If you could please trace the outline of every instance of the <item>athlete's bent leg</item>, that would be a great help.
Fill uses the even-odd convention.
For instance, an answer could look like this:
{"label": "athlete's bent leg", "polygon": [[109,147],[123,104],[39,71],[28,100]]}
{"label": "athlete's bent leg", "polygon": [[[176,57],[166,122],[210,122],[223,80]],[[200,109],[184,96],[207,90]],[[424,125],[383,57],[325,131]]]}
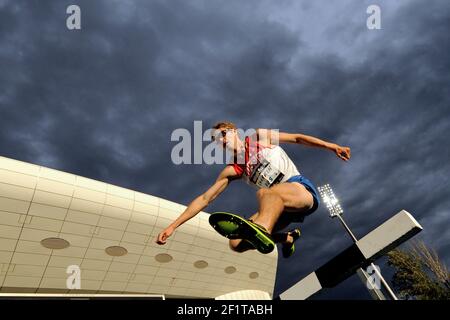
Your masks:
{"label": "athlete's bent leg", "polygon": [[284,210],[288,211],[303,212],[312,208],[314,201],[310,192],[302,185],[296,182],[290,182],[286,183],[282,183],[274,186],[269,189],[262,189],[258,190],[258,198],[260,206],[259,214],[253,221],[263,226],[271,233],[272,233],[274,227]]}
{"label": "athlete's bent leg", "polygon": [[[262,189],[258,190],[257,195],[260,210],[250,218],[254,222],[266,228],[269,233],[273,232],[275,225],[278,230],[287,225],[276,226],[277,222],[284,210],[294,211],[300,214],[312,208],[314,201],[312,196],[308,190],[302,185],[296,182],[289,182],[276,185],[268,189]],[[230,248],[236,251],[241,252],[252,249],[246,241],[242,242],[242,239],[234,239],[229,242]]]}

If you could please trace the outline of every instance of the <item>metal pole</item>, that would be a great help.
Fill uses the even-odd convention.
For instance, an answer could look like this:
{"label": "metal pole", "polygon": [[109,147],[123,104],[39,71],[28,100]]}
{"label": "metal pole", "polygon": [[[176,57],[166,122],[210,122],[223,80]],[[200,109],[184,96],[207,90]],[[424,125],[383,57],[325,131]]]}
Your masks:
{"label": "metal pole", "polygon": [[343,219],[341,215],[337,215],[337,216],[342,224],[353,240],[355,242],[357,242],[357,239],[351,231],[349,227],[347,225]]}
{"label": "metal pole", "polygon": [[[373,263],[371,263],[371,265],[378,277],[390,296],[393,300],[398,300],[398,299],[395,294],[379,271]],[[357,238],[355,236],[351,231],[340,214],[337,215],[337,216],[342,224],[353,240],[355,242],[357,242]]]}
{"label": "metal pole", "polygon": [[376,266],[372,263],[371,264],[371,265],[374,270],[374,271],[377,275],[384,286],[388,293],[392,299],[393,300],[398,300],[398,299],[395,294],[390,287],[381,274]]}

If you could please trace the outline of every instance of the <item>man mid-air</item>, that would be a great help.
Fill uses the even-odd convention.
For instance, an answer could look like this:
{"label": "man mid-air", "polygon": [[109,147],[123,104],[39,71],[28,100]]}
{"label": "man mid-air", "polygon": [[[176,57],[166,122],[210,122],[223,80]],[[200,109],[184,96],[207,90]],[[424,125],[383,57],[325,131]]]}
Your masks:
{"label": "man mid-air", "polygon": [[[299,229],[295,229],[283,234],[275,233],[291,223],[301,221],[303,217],[312,213],[319,207],[319,194],[311,181],[300,174],[296,166],[279,144],[286,143],[291,143],[323,148],[332,151],[340,158],[345,161],[350,160],[350,148],[341,146],[299,133],[286,133],[268,129],[257,129],[255,133],[244,138],[244,141],[239,137],[237,128],[232,122],[219,122],[213,127],[215,140],[234,155],[234,160],[232,164],[228,164],[219,175],[214,184],[204,193],[193,200],[178,218],[158,235],[156,242],[162,245],[172,235],[176,228],[199,213],[221,194],[233,180],[241,179],[258,189],[256,193],[260,209],[247,221],[266,237],[268,242],[281,242],[283,255],[288,258],[295,250],[294,243],[300,234]],[[230,239],[230,246],[234,251],[241,252],[254,248],[250,243],[241,239]]]}

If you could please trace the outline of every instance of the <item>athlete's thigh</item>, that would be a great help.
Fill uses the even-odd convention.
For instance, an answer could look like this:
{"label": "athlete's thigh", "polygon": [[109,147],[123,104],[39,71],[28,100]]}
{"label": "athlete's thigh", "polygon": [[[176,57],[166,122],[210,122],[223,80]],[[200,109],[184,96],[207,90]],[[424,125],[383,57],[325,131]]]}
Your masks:
{"label": "athlete's thigh", "polygon": [[278,194],[282,199],[284,203],[286,211],[295,211],[312,208],[314,202],[313,198],[311,194],[304,186],[299,183],[295,182],[284,182],[271,187],[270,189]]}

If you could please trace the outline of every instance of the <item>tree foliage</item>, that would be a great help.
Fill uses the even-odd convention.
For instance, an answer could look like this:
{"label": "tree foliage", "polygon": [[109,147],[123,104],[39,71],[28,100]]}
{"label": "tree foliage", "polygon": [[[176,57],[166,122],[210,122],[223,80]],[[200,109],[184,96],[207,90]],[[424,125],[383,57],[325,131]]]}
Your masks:
{"label": "tree foliage", "polygon": [[395,290],[399,293],[399,296],[405,299],[432,300],[450,300],[450,275],[447,268],[444,263],[440,261],[437,253],[433,250],[428,248],[421,240],[413,243],[408,250],[395,249],[388,253],[388,264],[396,269],[392,282]]}

